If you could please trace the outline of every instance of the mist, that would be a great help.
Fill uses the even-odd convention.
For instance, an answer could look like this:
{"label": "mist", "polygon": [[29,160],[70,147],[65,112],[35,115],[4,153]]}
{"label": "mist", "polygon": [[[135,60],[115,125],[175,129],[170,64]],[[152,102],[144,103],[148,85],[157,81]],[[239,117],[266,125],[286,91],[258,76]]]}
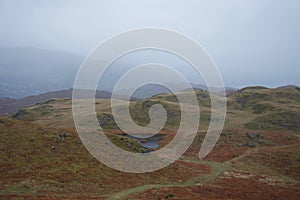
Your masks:
{"label": "mist", "polygon": [[[78,68],[86,55],[100,43],[111,36],[127,30],[144,27],[157,27],[170,29],[178,31],[192,38],[202,45],[208,52],[219,68],[223,77],[226,86],[241,87],[248,85],[261,85],[269,87],[274,87],[291,84],[300,85],[299,75],[300,71],[300,33],[299,29],[300,9],[300,2],[296,0],[281,1],[259,0],[240,1],[236,0],[188,1],[171,0],[161,1],[157,0],[149,1],[134,0],[130,1],[95,1],[91,0],[87,1],[32,1],[0,0],[0,46],[4,48],[19,47],[28,47],[63,52],[74,55],[76,62],[70,61],[72,67],[68,64],[64,64],[55,66],[47,65],[48,68],[54,67],[57,72],[52,72],[59,74],[60,70],[72,69],[69,76],[75,76],[74,69]],[[9,65],[3,64],[2,60],[0,64],[1,80],[3,85],[8,80],[15,80],[17,76],[22,78],[22,71],[7,72]],[[127,57],[122,65],[130,65],[136,63],[136,59],[140,58],[138,62],[149,61],[149,56],[142,59],[138,54]],[[175,63],[173,58],[160,54],[160,59],[177,66],[181,61]],[[38,75],[28,73],[28,81]],[[179,68],[183,69],[187,67],[183,63]],[[70,87],[69,83],[58,87]],[[197,82],[196,78],[192,76],[193,82]],[[116,73],[118,73],[118,67],[115,67]],[[74,79],[69,77],[68,81]],[[15,59],[19,58],[11,55]]]}

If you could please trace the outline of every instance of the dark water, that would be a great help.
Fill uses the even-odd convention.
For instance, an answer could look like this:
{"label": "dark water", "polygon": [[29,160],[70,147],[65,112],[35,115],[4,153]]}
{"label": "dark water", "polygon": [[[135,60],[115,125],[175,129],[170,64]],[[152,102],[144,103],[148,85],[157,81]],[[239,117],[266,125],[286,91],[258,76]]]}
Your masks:
{"label": "dark water", "polygon": [[143,139],[143,140],[147,142],[142,142],[142,138],[135,137],[127,134],[124,134],[124,136],[125,136],[132,139],[136,141],[142,146],[149,149],[155,149],[159,148],[159,146],[158,142],[164,139],[163,136],[163,134],[157,134],[151,137]]}

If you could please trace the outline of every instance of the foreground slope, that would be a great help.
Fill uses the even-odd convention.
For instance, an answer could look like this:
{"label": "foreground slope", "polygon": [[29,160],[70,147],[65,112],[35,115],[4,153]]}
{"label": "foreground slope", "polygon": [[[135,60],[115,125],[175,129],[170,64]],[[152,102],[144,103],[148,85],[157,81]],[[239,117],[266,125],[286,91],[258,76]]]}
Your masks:
{"label": "foreground slope", "polygon": [[[146,184],[159,184],[178,183],[186,181],[196,176],[202,175],[210,172],[210,167],[204,164],[190,165],[184,161],[179,161],[163,169],[156,172],[144,174],[135,174],[123,173],[112,169],[102,164],[90,155],[88,151],[84,148],[75,132],[69,129],[56,129],[1,117],[0,120],[0,155],[1,159],[0,166],[1,181],[0,188],[0,197],[4,198],[21,196],[28,197],[50,196],[57,197],[83,197],[94,196],[98,198],[107,198],[114,193],[129,188],[135,187]],[[134,141],[111,135],[110,139],[121,146],[128,151],[139,152],[141,147]],[[122,146],[124,142],[129,145]]]}

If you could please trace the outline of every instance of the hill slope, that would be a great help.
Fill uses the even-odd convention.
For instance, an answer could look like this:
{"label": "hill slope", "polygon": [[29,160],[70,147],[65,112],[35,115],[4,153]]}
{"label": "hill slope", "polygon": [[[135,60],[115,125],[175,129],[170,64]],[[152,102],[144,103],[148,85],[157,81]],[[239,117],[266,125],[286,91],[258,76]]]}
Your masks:
{"label": "hill slope", "polygon": [[[196,91],[201,111],[201,122],[199,130],[190,148],[178,161],[163,169],[155,172],[143,174],[131,174],[118,172],[107,167],[96,160],[85,150],[74,129],[70,99],[54,99],[39,103],[20,110],[13,116],[20,120],[0,117],[0,159],[1,187],[0,198],[42,198],[101,199],[161,199],[172,197],[179,199],[297,199],[300,194],[299,188],[300,184],[300,142],[298,117],[288,117],[281,112],[285,112],[298,116],[300,108],[299,89],[294,87],[270,89],[259,87],[248,87],[238,91],[228,97],[228,107],[225,127],[218,142],[211,153],[203,161],[198,158],[199,150],[204,138],[210,117],[210,101],[209,94],[201,89]],[[180,118],[180,109],[175,96],[170,94],[161,94],[151,98],[130,102],[131,115],[136,122],[143,125],[149,123],[148,111],[150,106],[157,103],[161,104],[166,108],[169,119],[163,131],[163,139],[158,142],[161,148],[165,145],[174,137]],[[98,119],[110,140],[118,146],[128,151],[141,152],[146,149],[121,133],[115,123],[111,114],[110,99],[96,99],[96,108]],[[189,92],[183,92],[179,95],[184,95]],[[62,139],[63,134],[67,135]]]}
{"label": "hill slope", "polygon": [[[3,117],[0,117],[0,174],[1,178],[0,191],[0,198],[17,198],[17,196],[30,198],[50,195],[57,198],[68,197],[88,197],[94,196],[100,199],[106,198],[111,194],[118,191],[137,186],[147,184],[165,184],[173,182],[179,182],[188,180],[194,176],[208,173],[210,169],[207,165],[200,164],[193,166],[189,166],[184,163],[179,162],[156,172],[144,174],[135,174],[123,173],[112,169],[104,165],[91,156],[81,143],[79,138],[75,131],[71,129],[57,129]],[[132,140],[120,136],[110,135],[110,139],[116,144],[129,151],[140,152],[140,146]]]}

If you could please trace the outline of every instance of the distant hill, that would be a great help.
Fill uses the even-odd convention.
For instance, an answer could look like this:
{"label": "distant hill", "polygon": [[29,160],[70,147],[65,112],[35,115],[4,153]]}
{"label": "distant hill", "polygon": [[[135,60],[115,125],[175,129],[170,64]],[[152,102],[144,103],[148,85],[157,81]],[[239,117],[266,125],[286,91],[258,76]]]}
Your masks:
{"label": "distant hill", "polygon": [[[250,86],[239,90],[235,92],[227,97],[227,111],[225,127],[245,128],[255,130],[263,130],[300,132],[300,91],[298,87],[291,87],[269,88],[254,86]],[[180,108],[175,94],[160,94],[149,98],[135,101],[130,104],[131,108],[131,117],[139,123],[145,125],[150,123],[148,115],[149,107],[154,104],[162,104],[165,108],[169,117],[166,123],[166,127],[176,127],[180,121]],[[52,120],[58,120],[59,122],[71,115],[71,100],[65,100],[68,104],[64,110],[64,115],[60,118],[55,117],[58,112],[62,113],[63,111],[59,111],[62,103],[58,98],[55,102],[51,102],[51,106],[47,107],[48,103],[36,105],[20,110],[15,116],[20,119],[29,119],[42,120],[46,115],[46,120],[51,119],[48,117],[52,116]],[[210,120],[211,102],[209,92],[199,89],[195,90],[200,107],[202,123],[199,124],[204,131]],[[114,129],[116,128],[115,124],[111,122],[112,116],[110,112],[110,103],[104,100],[100,101],[98,108],[100,121],[107,122],[107,128]],[[177,93],[179,95],[187,95],[189,91]],[[56,110],[54,105],[58,105]],[[45,116],[41,115],[46,112]],[[65,122],[61,125],[65,126]]]}
{"label": "distant hill", "polygon": [[0,97],[7,97],[19,99],[31,95],[35,95],[50,91],[60,90],[73,87],[73,84],[76,73],[84,57],[76,55],[71,53],[59,51],[41,49],[30,47],[0,47]]}
{"label": "distant hill", "polygon": [[[14,113],[20,109],[21,108],[29,106],[38,103],[51,99],[56,98],[67,98],[71,99],[72,97],[72,89],[55,91],[44,93],[39,95],[29,96],[25,98],[21,99],[0,98],[0,115],[9,115]],[[111,93],[106,91],[96,91],[96,95],[95,96],[96,98],[109,99],[111,98]]]}
{"label": "distant hill", "polygon": [[300,90],[300,87],[295,85],[289,85],[285,86],[278,87],[278,88],[282,88],[293,89]]}

